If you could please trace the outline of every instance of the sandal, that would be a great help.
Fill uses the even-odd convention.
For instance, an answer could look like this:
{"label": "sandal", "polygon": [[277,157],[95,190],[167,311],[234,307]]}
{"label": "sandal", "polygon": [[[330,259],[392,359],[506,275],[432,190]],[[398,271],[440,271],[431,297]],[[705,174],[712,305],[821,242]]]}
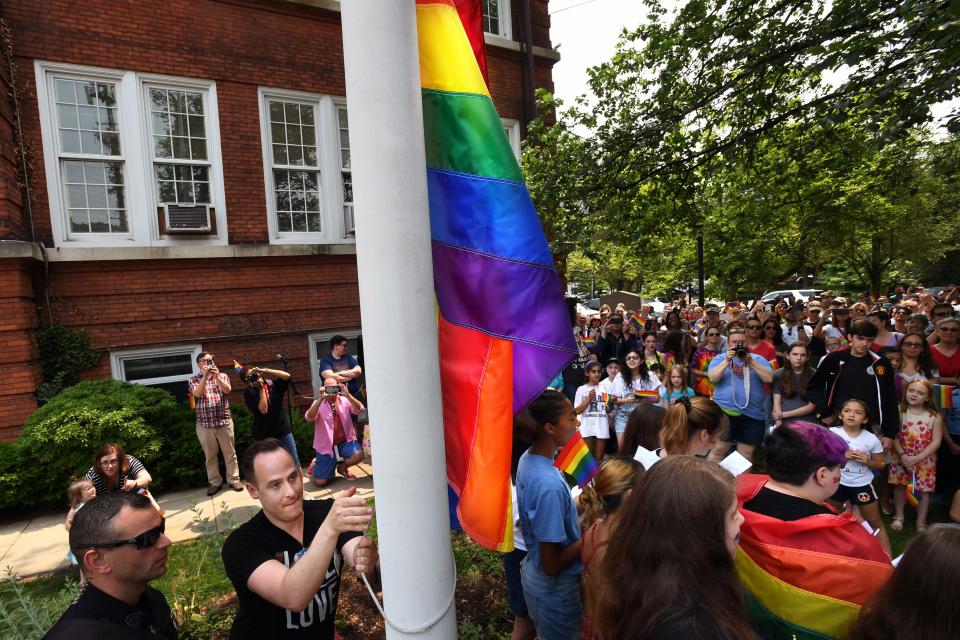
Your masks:
{"label": "sandal", "polygon": [[357,477],[351,473],[348,468],[344,468],[342,465],[338,465],[337,470],[344,478],[350,479],[354,479]]}
{"label": "sandal", "polygon": [[904,521],[903,517],[895,517],[892,521],[890,526],[891,530],[896,531],[900,531],[903,529]]}
{"label": "sandal", "polygon": [[928,527],[927,523],[923,523],[919,522],[916,524],[916,528],[918,532],[922,532],[926,530]]}

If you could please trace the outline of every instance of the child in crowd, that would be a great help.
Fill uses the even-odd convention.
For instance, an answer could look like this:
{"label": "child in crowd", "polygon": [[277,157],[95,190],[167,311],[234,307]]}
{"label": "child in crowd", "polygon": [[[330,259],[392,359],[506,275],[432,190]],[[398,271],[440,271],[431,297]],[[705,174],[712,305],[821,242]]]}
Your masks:
{"label": "child in crowd", "polygon": [[583,609],[580,594],[580,528],[576,509],[568,487],[559,469],[553,466],[555,454],[567,441],[578,425],[578,420],[572,404],[562,393],[546,390],[525,409],[534,434],[532,446],[521,456],[518,466],[516,484],[520,528],[527,548],[527,555],[521,566],[521,580],[527,608],[540,640],[573,640],[579,637],[582,623]]}
{"label": "child in crowd", "polygon": [[[68,532],[71,529],[73,520],[76,513],[87,502],[96,496],[96,489],[93,482],[88,478],[80,478],[82,479],[72,481],[68,488],[68,496],[70,507],[67,513],[64,525]],[[75,567],[78,563],[72,551],[68,551],[67,557]]]}
{"label": "child in crowd", "polygon": [[706,456],[712,452],[729,426],[729,419],[726,413],[712,400],[700,396],[692,398],[684,398],[668,410],[664,419],[660,437],[662,448],[655,452],[661,457],[681,455]]}
{"label": "child in crowd", "polygon": [[931,492],[935,491],[936,477],[936,452],[941,443],[941,420],[933,401],[933,387],[927,380],[915,380],[904,387],[900,418],[901,426],[899,434],[894,443],[894,448],[900,459],[891,465],[888,482],[894,486],[894,502],[896,515],[890,527],[896,531],[902,530],[904,520],[905,488],[911,482],[914,486],[914,492],[920,496],[917,508],[917,530],[925,530]]}
{"label": "child in crowd", "polygon": [[663,408],[668,409],[677,402],[678,399],[682,397],[690,398],[694,396],[694,390],[687,384],[688,378],[688,371],[687,367],[681,364],[674,364],[663,378],[663,386],[660,391],[660,403]]}
{"label": "child in crowd", "polygon": [[848,512],[855,513],[858,508],[861,515],[876,532],[878,541],[887,553],[891,554],[890,542],[881,518],[876,492],[871,484],[874,478],[873,471],[882,471],[886,465],[881,442],[868,428],[869,420],[865,403],[851,398],[843,404],[837,417],[840,426],[830,428],[830,431],[841,437],[847,444],[846,463],[842,469],[840,483],[832,500],[842,505],[846,503]]}
{"label": "child in crowd", "polygon": [[790,346],[787,352],[788,366],[775,372],[775,378],[772,388],[773,411],[772,416],[777,426],[797,419],[808,420],[815,419],[816,405],[807,399],[807,386],[815,371],[809,365],[810,351],[808,345],[802,342],[796,342]]}
{"label": "child in crowd", "polygon": [[592,360],[586,363],[585,370],[587,379],[586,383],[578,388],[576,392],[574,403],[576,413],[581,416],[580,421],[580,432],[595,459],[599,462],[603,458],[606,442],[609,438],[609,422],[607,412],[607,399],[610,393],[600,390],[601,366],[599,362]]}
{"label": "child in crowd", "polygon": [[[602,559],[611,530],[615,523],[622,502],[627,497],[644,473],[644,467],[635,459],[624,457],[609,457],[601,463],[597,476],[585,488],[580,497],[580,504],[584,507],[580,522],[583,532],[580,556],[583,566],[584,579],[583,590],[585,602],[589,605],[592,592],[590,570],[598,567]],[[589,621],[586,620],[581,640],[593,638],[589,628]]]}

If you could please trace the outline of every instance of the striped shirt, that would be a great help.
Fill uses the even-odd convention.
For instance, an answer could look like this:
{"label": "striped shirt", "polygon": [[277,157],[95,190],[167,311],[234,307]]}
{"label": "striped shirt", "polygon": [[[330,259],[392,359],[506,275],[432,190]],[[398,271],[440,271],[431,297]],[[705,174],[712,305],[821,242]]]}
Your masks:
{"label": "striped shirt", "polygon": [[122,490],[125,479],[137,479],[140,474],[146,471],[145,467],[141,461],[135,457],[130,455],[126,455],[128,469],[125,473],[121,468],[116,484],[111,483],[108,487],[108,480],[93,467],[88,470],[85,477],[92,481],[96,489],[98,495],[112,491]]}

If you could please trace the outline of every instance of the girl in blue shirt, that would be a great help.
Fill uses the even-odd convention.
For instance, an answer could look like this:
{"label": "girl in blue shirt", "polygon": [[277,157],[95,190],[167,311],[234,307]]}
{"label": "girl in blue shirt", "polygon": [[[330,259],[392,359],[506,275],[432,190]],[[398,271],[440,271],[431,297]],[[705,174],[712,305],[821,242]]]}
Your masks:
{"label": "girl in blue shirt", "polygon": [[553,464],[555,455],[577,428],[578,420],[572,404],[562,393],[548,389],[529,405],[526,411],[533,432],[533,444],[520,458],[516,479],[517,500],[520,526],[527,549],[527,555],[521,566],[521,581],[528,610],[540,640],[575,640],[579,638],[583,614],[580,592],[580,576],[582,569],[580,558],[580,530],[577,513],[568,487],[560,471]]}

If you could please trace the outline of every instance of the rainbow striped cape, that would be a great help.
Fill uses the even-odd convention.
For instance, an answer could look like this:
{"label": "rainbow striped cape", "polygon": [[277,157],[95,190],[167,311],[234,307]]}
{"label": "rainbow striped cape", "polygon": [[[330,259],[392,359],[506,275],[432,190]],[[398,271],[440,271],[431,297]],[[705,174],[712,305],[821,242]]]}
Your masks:
{"label": "rainbow striped cape", "polygon": [[744,590],[752,627],[768,640],[821,640],[825,638],[845,638],[849,626],[859,614],[861,608],[888,579],[893,569],[889,558],[874,537],[867,533],[855,517],[849,514],[828,514],[812,516],[794,521],[784,521],[743,509],[743,503],[754,497],[768,480],[768,476],[744,474],[737,478],[738,501],[744,518],[735,563]]}
{"label": "rainbow striped cape", "polygon": [[[513,550],[510,476],[513,416],[532,400],[578,353],[558,276],[540,223],[485,81],[472,42],[483,42],[477,7],[451,0],[417,0],[416,9],[435,290],[437,296],[441,380],[448,482],[457,496],[457,515],[464,530],[481,546],[502,551]],[[463,23],[458,8],[473,19]]]}

